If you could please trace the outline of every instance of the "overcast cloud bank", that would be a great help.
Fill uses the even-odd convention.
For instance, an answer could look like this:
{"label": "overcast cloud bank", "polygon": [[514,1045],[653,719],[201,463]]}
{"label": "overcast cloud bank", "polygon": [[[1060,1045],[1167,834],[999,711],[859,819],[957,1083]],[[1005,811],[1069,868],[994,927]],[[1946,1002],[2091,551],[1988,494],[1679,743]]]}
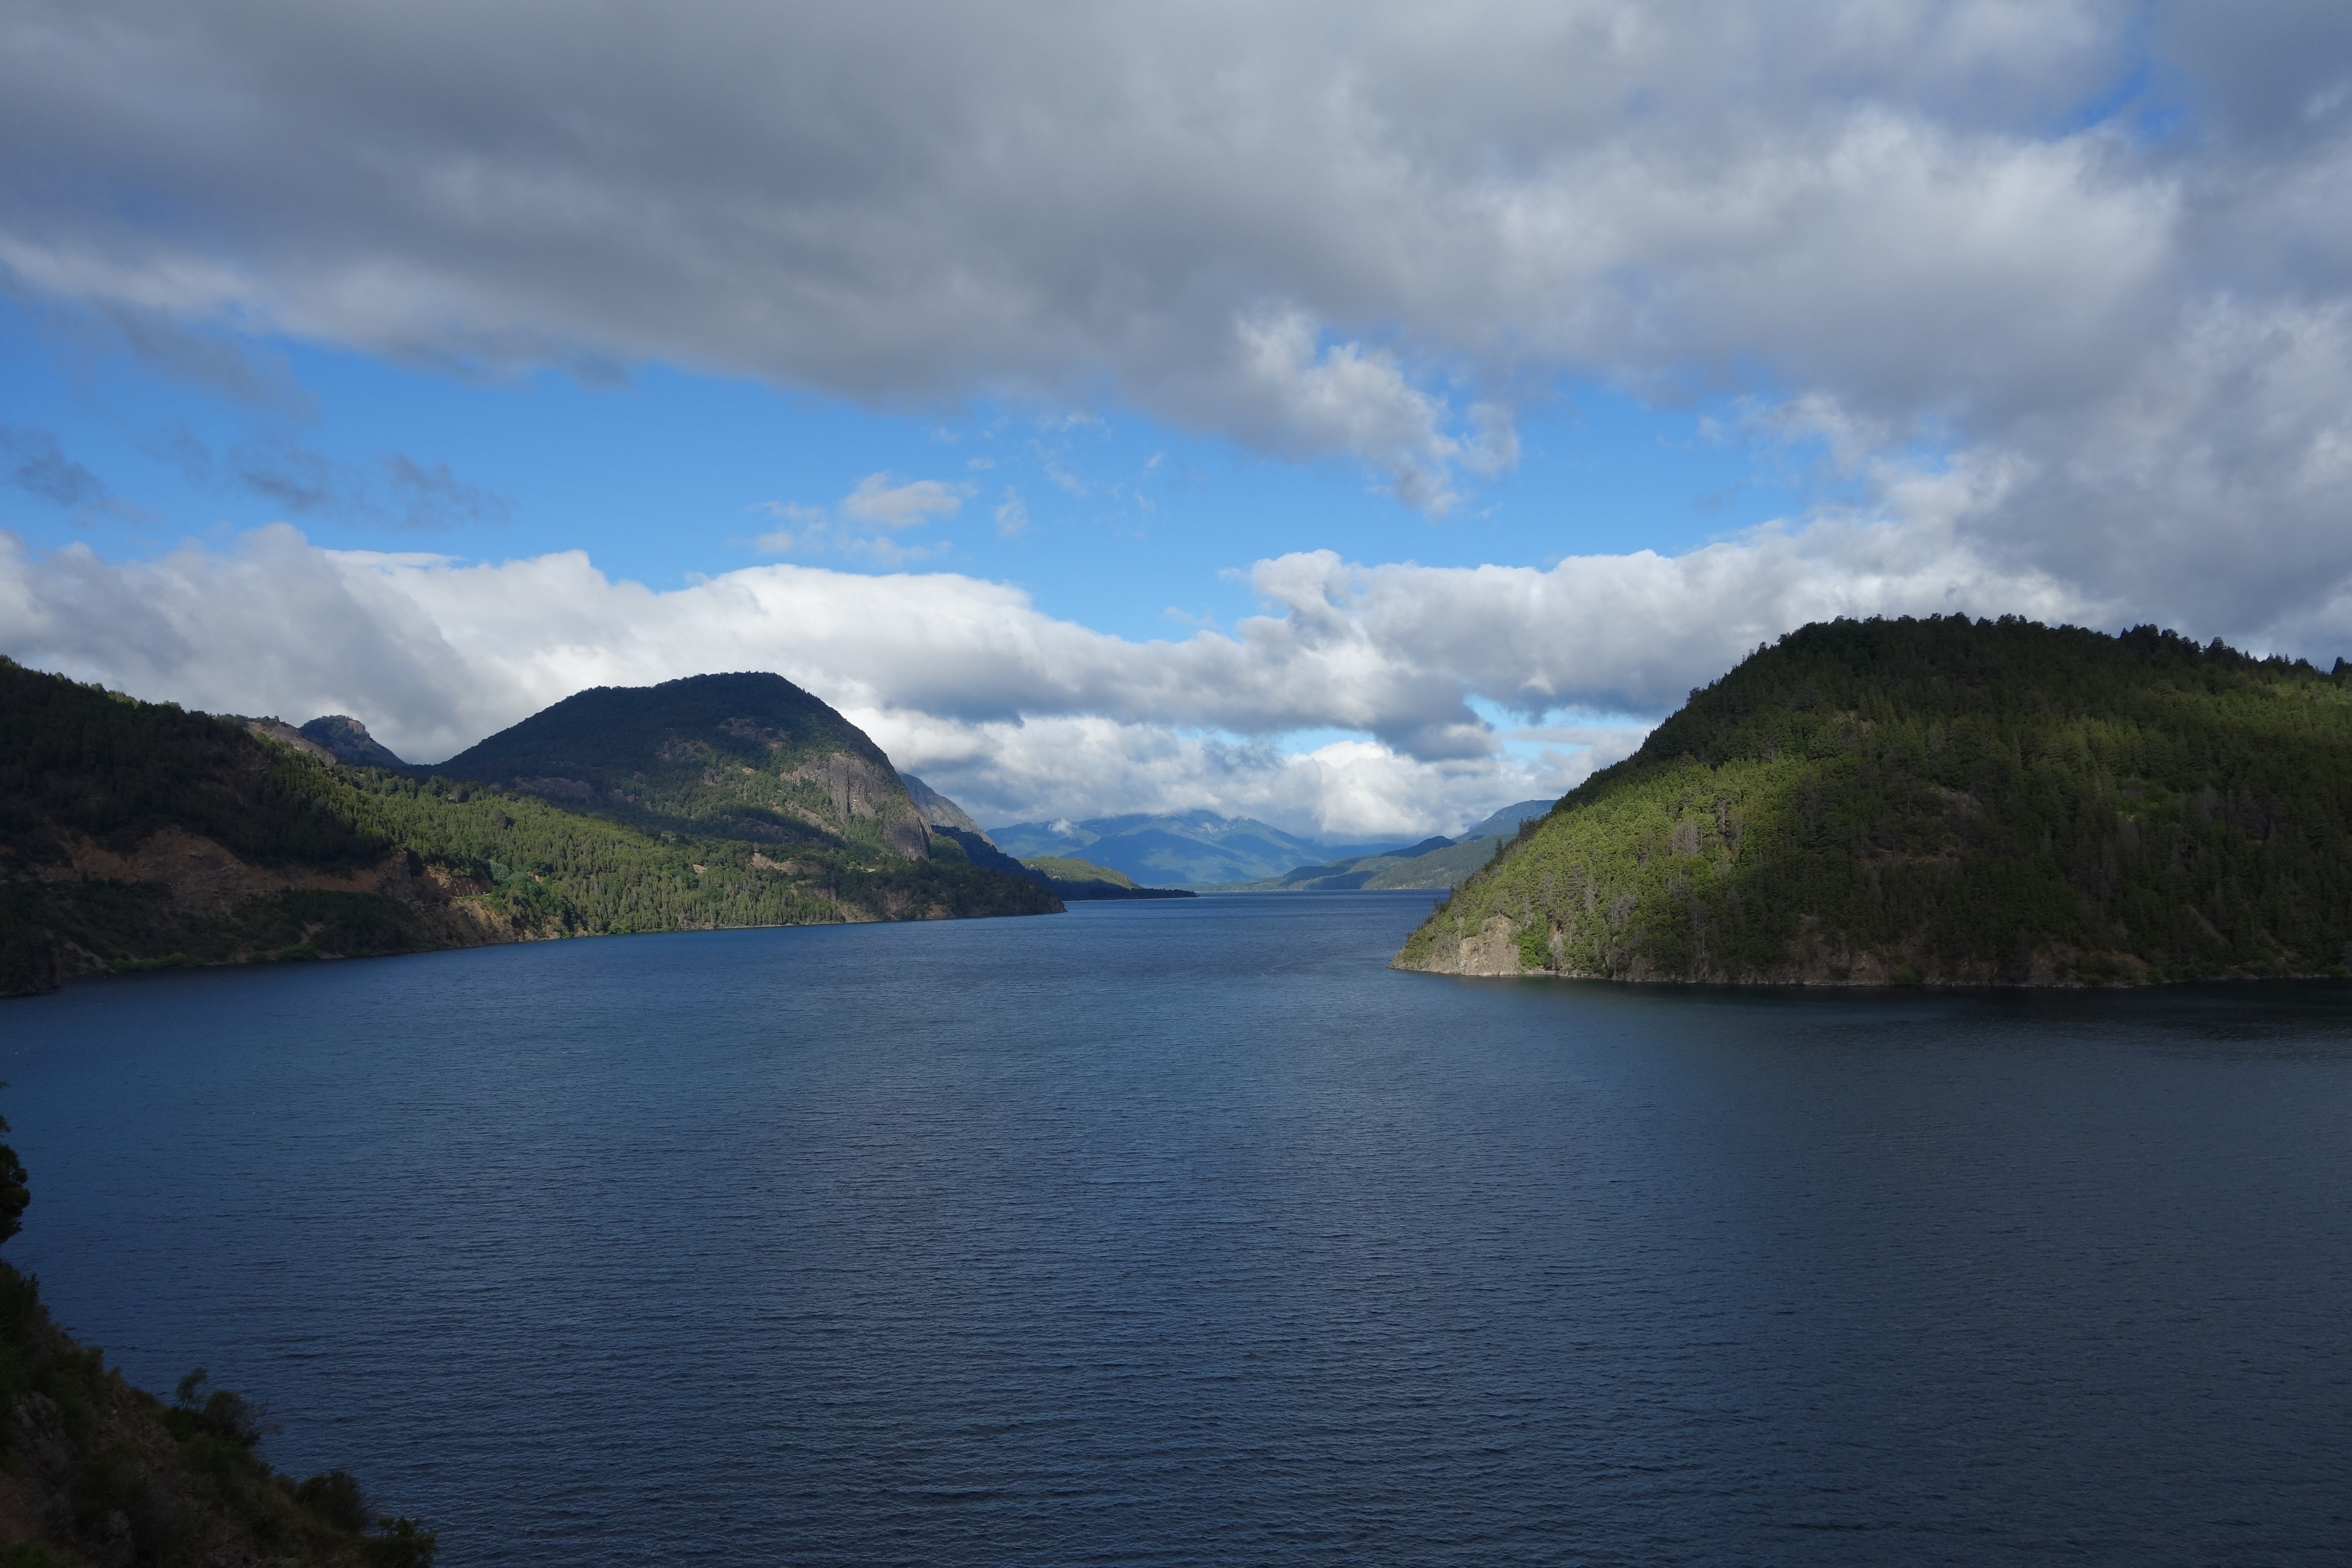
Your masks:
{"label": "overcast cloud bank", "polygon": [[0,266],[17,289],[109,312],[159,364],[251,396],[255,372],[178,327],[278,331],[456,367],[688,365],[882,402],[993,395],[1087,405],[1108,390],[1152,414],[1271,451],[1353,456],[1432,512],[1517,458],[1510,408],[1568,374],[1656,396],[1743,387],[1878,456],[1928,447],[2000,484],[1967,521],[1986,554],[2137,601],[2151,617],[2251,623],[2321,610],[2352,570],[2352,20],[2326,2],[2242,6],[2008,0],[1719,5],[1612,0],[1533,4],[969,7],[919,0],[780,8],[747,1],[585,12],[540,0],[333,9],[286,0],[19,0],[0,16],[0,140],[42,153],[0,169]]}

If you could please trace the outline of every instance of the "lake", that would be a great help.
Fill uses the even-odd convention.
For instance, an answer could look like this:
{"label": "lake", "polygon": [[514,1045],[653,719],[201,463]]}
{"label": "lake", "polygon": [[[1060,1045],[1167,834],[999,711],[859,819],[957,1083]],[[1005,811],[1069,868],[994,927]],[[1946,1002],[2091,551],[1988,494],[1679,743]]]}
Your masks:
{"label": "lake", "polygon": [[1449,979],[1383,969],[1430,894],[1265,896],[1076,906],[1067,917],[607,939],[386,960],[104,979],[0,1007],[0,1076],[36,1200],[6,1256],[37,1275],[60,1321],[158,1392],[195,1363],[271,1407],[268,1458],[298,1475],[337,1465],[440,1530],[445,1568],[530,1563],[2344,1563],[2352,1537],[2352,987],[2324,984],[2102,994],[1769,994]]}

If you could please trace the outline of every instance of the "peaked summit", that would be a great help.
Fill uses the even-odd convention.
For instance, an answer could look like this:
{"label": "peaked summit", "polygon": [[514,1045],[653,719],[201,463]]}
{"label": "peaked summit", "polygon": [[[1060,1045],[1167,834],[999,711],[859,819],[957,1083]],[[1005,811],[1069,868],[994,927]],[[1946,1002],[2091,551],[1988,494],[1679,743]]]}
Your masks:
{"label": "peaked summit", "polygon": [[929,857],[929,831],[924,814],[880,747],[832,707],[775,673],[748,672],[696,676],[641,688],[598,687],[577,693],[457,754],[433,770],[664,831],[878,849],[914,860]]}

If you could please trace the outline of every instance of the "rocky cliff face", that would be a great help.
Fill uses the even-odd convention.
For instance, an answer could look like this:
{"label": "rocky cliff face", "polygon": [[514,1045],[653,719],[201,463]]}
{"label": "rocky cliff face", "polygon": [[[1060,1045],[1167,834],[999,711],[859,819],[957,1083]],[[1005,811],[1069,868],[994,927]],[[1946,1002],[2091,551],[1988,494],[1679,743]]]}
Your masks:
{"label": "rocky cliff face", "polygon": [[352,765],[384,768],[393,771],[404,771],[409,765],[376,740],[361,721],[344,714],[318,717],[300,726],[298,733],[304,739],[322,748],[336,761]]}
{"label": "rocky cliff face", "polygon": [[929,858],[928,824],[898,775],[884,763],[878,766],[865,757],[837,751],[805,761],[783,777],[788,783],[815,784],[823,793],[825,809],[818,815],[801,808],[803,816],[851,838],[863,825],[875,824],[883,847],[911,859]]}
{"label": "rocky cliff face", "polygon": [[935,790],[916,775],[901,772],[899,777],[923,818],[933,827],[950,829],[980,838],[992,845],[993,841],[959,804]]}

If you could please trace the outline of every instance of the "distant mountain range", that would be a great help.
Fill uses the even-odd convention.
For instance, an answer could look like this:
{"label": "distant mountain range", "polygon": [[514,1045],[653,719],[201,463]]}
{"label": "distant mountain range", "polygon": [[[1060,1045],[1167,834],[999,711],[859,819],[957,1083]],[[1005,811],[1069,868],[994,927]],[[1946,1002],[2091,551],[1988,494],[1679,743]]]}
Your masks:
{"label": "distant mountain range", "polygon": [[1128,815],[1066,823],[1024,822],[989,829],[990,837],[1016,858],[1076,857],[1121,872],[1139,882],[1202,889],[1262,879],[1310,862],[1375,852],[1393,846],[1319,844],[1249,817],[1224,817],[1206,811],[1174,815]]}
{"label": "distant mountain range", "polygon": [[1541,799],[1520,802],[1499,809],[1456,838],[1434,837],[1402,848],[1294,868],[1279,876],[1223,889],[1233,891],[1314,891],[1447,889],[1459,886],[1492,858],[1502,842],[1517,832],[1522,823],[1548,813],[1554,802]]}
{"label": "distant mountain range", "polygon": [[958,804],[910,774],[901,774],[913,798],[930,824],[936,841],[947,840],[975,863],[1034,879],[1065,900],[1132,900],[1192,896],[1188,889],[1140,886],[1124,874],[1081,860],[1052,857],[1017,858],[1006,854]]}
{"label": "distant mountain range", "polygon": [[[1453,840],[1437,837],[1413,844],[1328,842],[1306,838],[1250,817],[1227,817],[1210,813],[1120,816],[1063,823],[1023,822],[990,829],[989,836],[1004,849],[1026,861],[1049,857],[1079,857],[1141,881],[1206,890],[1302,890],[1304,885],[1288,879],[1309,870],[1331,886],[1446,887],[1456,884],[1489,853],[1465,848],[1470,842],[1514,832],[1521,821],[1548,810],[1552,802],[1539,799],[1504,807]],[[1418,875],[1438,879],[1391,881],[1345,880],[1360,865],[1367,879],[1384,873],[1389,860],[1412,860]],[[1454,860],[1425,860],[1432,854],[1449,854]]]}

